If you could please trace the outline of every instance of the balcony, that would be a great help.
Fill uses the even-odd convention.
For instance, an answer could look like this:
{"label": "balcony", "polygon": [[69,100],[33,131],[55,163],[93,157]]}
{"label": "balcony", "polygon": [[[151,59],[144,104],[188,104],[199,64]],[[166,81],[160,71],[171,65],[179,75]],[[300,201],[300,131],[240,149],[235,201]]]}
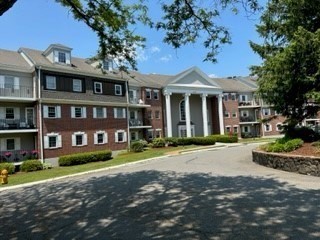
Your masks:
{"label": "balcony", "polygon": [[138,119],[130,119],[129,122],[129,127],[132,128],[151,128],[151,124],[149,120],[145,120],[145,121]]}
{"label": "balcony", "polygon": [[18,85],[20,86],[13,86],[9,88],[4,87],[0,87],[0,98],[25,98],[30,99],[34,98],[33,93],[33,87],[31,86],[24,86]]}
{"label": "balcony", "polygon": [[150,107],[150,105],[146,104],[145,103],[142,99],[134,98],[129,98],[129,103],[132,105],[134,105],[134,107],[142,108],[146,107]]}
{"label": "balcony", "polygon": [[258,121],[261,119],[252,116],[248,116],[246,117],[240,117],[240,124],[243,123],[259,123]]}
{"label": "balcony", "polygon": [[241,108],[249,108],[260,107],[260,105],[259,101],[255,100],[251,100],[253,101],[240,101],[238,107]]}
{"label": "balcony", "polygon": [[7,130],[18,130],[25,129],[29,130],[36,129],[36,128],[35,124],[30,124],[25,122],[25,121],[18,119],[12,120],[4,119],[0,119],[0,131]]}
{"label": "balcony", "polygon": [[5,162],[16,163],[31,159],[37,159],[38,157],[38,152],[35,150],[10,150],[6,151],[0,151],[0,163]]}

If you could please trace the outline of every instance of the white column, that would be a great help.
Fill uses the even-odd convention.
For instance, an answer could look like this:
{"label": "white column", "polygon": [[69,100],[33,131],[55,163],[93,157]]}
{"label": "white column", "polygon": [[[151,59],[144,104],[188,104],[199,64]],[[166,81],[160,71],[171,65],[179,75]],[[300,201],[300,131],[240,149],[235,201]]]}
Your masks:
{"label": "white column", "polygon": [[172,137],[172,125],[171,108],[171,101],[170,96],[171,98],[171,93],[165,93],[166,105],[166,117],[167,133],[167,137]]}
{"label": "white column", "polygon": [[221,94],[219,94],[218,97],[218,108],[219,120],[220,134],[223,135],[224,133],[224,128],[223,115],[224,117],[223,110],[223,106],[222,99],[223,95]]}
{"label": "white column", "polygon": [[207,103],[206,99],[208,95],[207,94],[203,94],[201,95],[202,99],[202,109],[203,125],[203,132],[204,136],[208,136],[208,128],[207,111]]}
{"label": "white column", "polygon": [[190,107],[189,98],[190,94],[186,93],[185,96],[185,107],[186,123],[187,137],[191,137],[191,122],[190,111]]}

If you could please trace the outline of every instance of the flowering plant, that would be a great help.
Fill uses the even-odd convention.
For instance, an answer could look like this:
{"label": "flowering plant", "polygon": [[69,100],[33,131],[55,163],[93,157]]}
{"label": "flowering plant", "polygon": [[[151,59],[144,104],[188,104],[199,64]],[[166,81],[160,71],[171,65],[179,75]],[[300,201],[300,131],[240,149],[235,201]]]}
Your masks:
{"label": "flowering plant", "polygon": [[27,152],[26,151],[22,151],[19,153],[23,156],[26,156]]}
{"label": "flowering plant", "polygon": [[7,152],[4,154],[6,158],[10,158],[12,154],[11,152]]}
{"label": "flowering plant", "polygon": [[38,151],[36,150],[32,150],[31,153],[34,157],[36,157],[38,153]]}

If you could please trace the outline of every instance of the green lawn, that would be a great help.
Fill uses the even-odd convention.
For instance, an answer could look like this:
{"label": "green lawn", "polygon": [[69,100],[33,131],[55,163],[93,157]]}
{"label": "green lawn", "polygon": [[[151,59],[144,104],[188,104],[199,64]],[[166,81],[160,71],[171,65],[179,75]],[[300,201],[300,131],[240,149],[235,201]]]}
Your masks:
{"label": "green lawn", "polygon": [[190,146],[169,147],[165,148],[152,148],[140,153],[136,153],[130,152],[122,153],[117,156],[113,159],[105,162],[97,162],[80,165],[65,167],[56,167],[51,169],[33,172],[25,173],[17,173],[9,176],[9,183],[6,185],[0,185],[1,187],[10,186],[42,180],[69,175],[77,173],[109,167],[123,164],[137,161],[150,158],[162,156],[169,152],[182,150],[197,147],[192,145]]}

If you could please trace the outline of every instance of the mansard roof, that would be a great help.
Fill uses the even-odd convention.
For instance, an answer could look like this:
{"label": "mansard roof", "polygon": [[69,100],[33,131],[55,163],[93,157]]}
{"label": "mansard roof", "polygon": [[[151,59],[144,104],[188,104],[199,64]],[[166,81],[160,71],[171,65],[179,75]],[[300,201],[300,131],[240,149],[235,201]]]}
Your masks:
{"label": "mansard roof", "polygon": [[8,50],[0,49],[0,68],[2,69],[20,71],[27,72],[31,72],[33,71],[33,67],[17,52]]}

